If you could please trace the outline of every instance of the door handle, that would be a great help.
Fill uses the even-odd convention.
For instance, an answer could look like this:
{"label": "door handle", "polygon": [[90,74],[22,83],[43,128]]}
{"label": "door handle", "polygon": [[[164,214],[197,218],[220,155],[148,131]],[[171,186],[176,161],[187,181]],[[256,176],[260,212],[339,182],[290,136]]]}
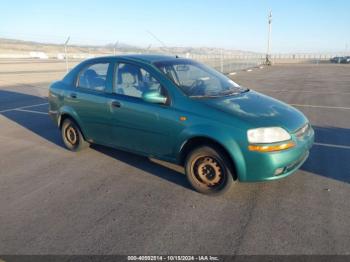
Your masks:
{"label": "door handle", "polygon": [[76,99],[74,98],[78,98],[77,97],[76,93],[72,93],[71,92],[70,97]]}
{"label": "door handle", "polygon": [[112,101],[111,104],[111,106],[116,108],[120,108],[121,106],[120,102],[116,101]]}

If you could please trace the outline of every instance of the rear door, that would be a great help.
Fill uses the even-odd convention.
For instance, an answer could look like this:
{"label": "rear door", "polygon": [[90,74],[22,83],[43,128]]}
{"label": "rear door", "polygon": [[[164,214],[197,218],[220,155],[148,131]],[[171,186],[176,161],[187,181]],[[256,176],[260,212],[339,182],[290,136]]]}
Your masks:
{"label": "rear door", "polygon": [[99,61],[87,65],[79,72],[76,83],[76,87],[69,93],[66,99],[75,110],[80,120],[83,131],[86,137],[92,142],[103,144],[111,144],[111,128],[110,124],[111,116],[111,112],[109,104],[112,87],[113,64],[107,61]]}

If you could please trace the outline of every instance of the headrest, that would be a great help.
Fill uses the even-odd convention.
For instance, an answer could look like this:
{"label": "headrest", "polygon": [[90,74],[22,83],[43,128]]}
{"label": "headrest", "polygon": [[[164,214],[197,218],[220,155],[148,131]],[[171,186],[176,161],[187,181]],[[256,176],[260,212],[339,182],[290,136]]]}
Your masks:
{"label": "headrest", "polygon": [[94,78],[98,76],[96,72],[92,69],[89,69],[85,71],[84,76],[88,78]]}

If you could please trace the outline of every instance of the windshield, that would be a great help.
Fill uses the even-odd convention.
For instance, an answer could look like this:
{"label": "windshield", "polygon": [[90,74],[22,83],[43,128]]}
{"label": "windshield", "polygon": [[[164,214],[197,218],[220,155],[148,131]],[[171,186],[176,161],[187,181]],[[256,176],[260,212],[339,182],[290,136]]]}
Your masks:
{"label": "windshield", "polygon": [[186,59],[176,59],[176,60],[156,62],[155,65],[188,96],[193,97],[214,97],[238,94],[248,90],[241,87],[229,78],[209,67],[194,61]]}

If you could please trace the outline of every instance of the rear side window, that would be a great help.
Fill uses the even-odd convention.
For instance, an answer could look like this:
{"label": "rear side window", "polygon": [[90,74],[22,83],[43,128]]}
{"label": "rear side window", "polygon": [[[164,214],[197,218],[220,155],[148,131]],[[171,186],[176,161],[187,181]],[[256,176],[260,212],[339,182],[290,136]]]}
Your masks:
{"label": "rear side window", "polygon": [[77,80],[77,85],[79,88],[83,88],[90,89],[98,91],[105,91],[106,89],[107,78],[107,74],[109,66],[109,63],[96,63],[85,68],[79,73],[78,82]]}

